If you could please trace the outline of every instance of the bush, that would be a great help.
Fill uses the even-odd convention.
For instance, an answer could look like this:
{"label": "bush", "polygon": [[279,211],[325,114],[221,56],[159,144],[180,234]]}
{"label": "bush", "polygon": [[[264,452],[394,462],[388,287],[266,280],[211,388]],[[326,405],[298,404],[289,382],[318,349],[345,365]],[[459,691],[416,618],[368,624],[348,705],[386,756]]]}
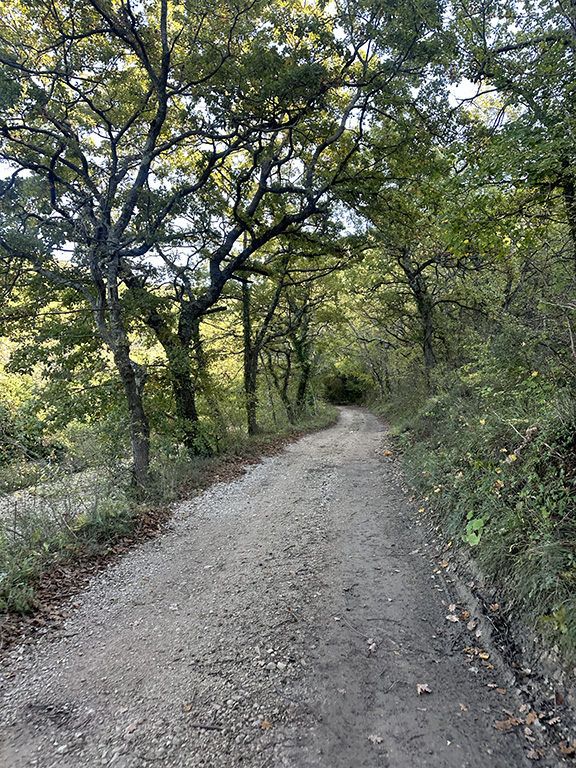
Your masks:
{"label": "bush", "polygon": [[423,496],[429,509],[440,519],[447,534],[469,546],[486,573],[504,588],[509,605],[535,626],[554,632],[567,655],[576,658],[574,643],[576,635],[576,404],[571,387],[559,386],[551,375],[514,364],[513,368],[496,376],[494,370],[467,367],[435,396],[429,398],[414,415],[410,429],[401,433],[399,439],[410,480]]}

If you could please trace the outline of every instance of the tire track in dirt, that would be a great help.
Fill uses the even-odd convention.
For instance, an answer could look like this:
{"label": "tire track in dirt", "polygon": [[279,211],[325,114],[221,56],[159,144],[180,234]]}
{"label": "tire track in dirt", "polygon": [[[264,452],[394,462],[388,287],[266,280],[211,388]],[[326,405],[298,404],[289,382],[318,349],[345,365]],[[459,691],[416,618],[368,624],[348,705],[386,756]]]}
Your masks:
{"label": "tire track in dirt", "polygon": [[[433,570],[433,548],[402,490],[396,463],[385,457],[383,425],[366,411],[345,408],[337,426],[305,438],[249,470],[242,479],[217,485],[176,509],[169,533],[146,543],[96,578],[72,610],[63,629],[14,650],[1,668],[0,765],[10,768],[78,768],[86,766],[193,768],[280,768],[387,768],[482,768],[533,765],[525,756],[530,746],[516,727],[509,733],[498,733],[493,722],[504,719],[503,708],[516,713],[522,702],[487,686],[501,684],[504,670],[466,664],[462,649],[474,642],[464,623],[446,622],[451,586]],[[432,693],[418,694],[417,685],[427,685]]]}

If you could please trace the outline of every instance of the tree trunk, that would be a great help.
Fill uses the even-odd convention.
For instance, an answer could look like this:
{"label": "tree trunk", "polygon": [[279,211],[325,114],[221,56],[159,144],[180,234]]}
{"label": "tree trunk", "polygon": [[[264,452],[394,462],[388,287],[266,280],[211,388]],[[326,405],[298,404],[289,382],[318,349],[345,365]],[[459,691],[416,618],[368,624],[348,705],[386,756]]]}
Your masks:
{"label": "tree trunk", "polygon": [[248,434],[253,435],[258,433],[257,414],[258,397],[257,392],[257,378],[259,349],[252,344],[252,332],[250,310],[250,290],[247,278],[242,280],[242,308],[244,351],[243,355],[244,369],[244,387]]}
{"label": "tree trunk", "polygon": [[564,179],[562,189],[566,212],[567,221],[572,245],[574,267],[576,272],[576,186],[573,178],[570,176]]}
{"label": "tree trunk", "polygon": [[296,396],[296,411],[298,418],[302,415],[306,401],[307,391],[312,369],[312,364],[310,358],[310,349],[307,337],[309,324],[308,317],[303,320],[303,329],[300,335],[292,339],[298,363],[300,367]]}
{"label": "tree trunk", "polygon": [[201,386],[201,390],[218,425],[220,431],[226,431],[226,420],[220,408],[218,401],[213,392],[211,378],[208,369],[208,363],[200,331],[200,318],[196,318],[192,326],[192,340],[194,356],[197,364],[198,378]]}
{"label": "tree trunk", "polygon": [[200,447],[198,443],[199,433],[199,417],[196,405],[196,393],[189,369],[181,369],[175,366],[171,366],[170,371],[176,406],[176,412],[181,426],[183,442],[187,450],[192,453],[198,453]]}
{"label": "tree trunk", "polygon": [[306,401],[306,397],[312,368],[310,360],[307,358],[301,362],[301,367],[296,396],[296,406],[298,417],[302,415]]}
{"label": "tree trunk", "polygon": [[288,419],[293,426],[296,422],[296,418],[293,406],[288,395],[288,388],[290,380],[291,368],[291,360],[289,354],[286,354],[287,362],[287,366],[281,381],[280,381],[273,364],[271,356],[268,354],[268,368],[276,389],[285,408]]}
{"label": "tree trunk", "polygon": [[422,345],[427,381],[436,363],[434,351],[434,331],[433,312],[434,304],[421,268],[412,264],[409,251],[404,249],[398,259],[399,263],[408,279],[408,285],[417,304],[422,334]]}
{"label": "tree trunk", "polygon": [[190,356],[190,344],[194,334],[194,328],[199,321],[194,307],[189,303],[183,303],[176,333],[155,306],[148,306],[142,320],[151,328],[165,353],[175,402],[177,416],[182,433],[182,441],[186,449],[192,454],[211,452],[211,447],[201,436],[199,416],[196,405],[196,392],[192,374]]}
{"label": "tree trunk", "polygon": [[433,344],[434,325],[433,324],[433,305],[428,292],[425,290],[415,295],[416,300],[420,315],[422,331],[422,344],[427,376],[429,376],[436,363]]}
{"label": "tree trunk", "polygon": [[173,334],[169,340],[164,339],[163,347],[166,354],[169,371],[175,399],[176,412],[181,430],[183,443],[188,452],[193,455],[205,455],[213,452],[212,446],[202,434],[201,425],[196,403],[196,388],[193,380],[188,347],[184,348],[178,339]]}
{"label": "tree trunk", "polygon": [[[116,258],[102,258],[102,251],[95,249],[92,254],[91,266],[94,283],[97,289],[97,295],[90,298],[95,322],[102,338],[112,352],[115,364],[123,384],[130,423],[130,431],[133,465],[132,470],[134,486],[144,494],[150,483],[149,467],[150,463],[150,427],[143,403],[146,375],[145,369],[130,358],[130,346],[123,319],[123,308],[118,288],[118,271],[119,263]],[[104,272],[102,265],[106,267]]]}
{"label": "tree trunk", "polygon": [[113,354],[115,363],[123,384],[130,421],[130,429],[133,465],[133,480],[137,488],[145,491],[149,485],[150,437],[150,428],[148,419],[143,406],[143,396],[146,377],[144,370],[137,364],[131,360],[128,345],[122,338],[115,338],[113,342]]}

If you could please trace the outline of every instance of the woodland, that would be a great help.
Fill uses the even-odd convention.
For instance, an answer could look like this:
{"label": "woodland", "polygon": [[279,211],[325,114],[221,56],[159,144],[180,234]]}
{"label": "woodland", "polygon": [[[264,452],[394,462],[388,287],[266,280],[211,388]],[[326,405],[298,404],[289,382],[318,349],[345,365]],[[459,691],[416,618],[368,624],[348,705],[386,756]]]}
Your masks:
{"label": "woodland", "polygon": [[[34,581],[46,566],[127,533],[142,508],[176,494],[219,456],[243,454],[260,441],[330,422],[334,404],[363,404],[385,415],[423,511],[432,513],[453,545],[468,548],[488,575],[504,586],[506,603],[570,654],[576,634],[576,298],[576,4],[571,0],[273,0],[0,0],[0,484],[4,526],[0,538],[0,608],[26,612],[34,606]],[[88,492],[71,481],[87,477]]]}

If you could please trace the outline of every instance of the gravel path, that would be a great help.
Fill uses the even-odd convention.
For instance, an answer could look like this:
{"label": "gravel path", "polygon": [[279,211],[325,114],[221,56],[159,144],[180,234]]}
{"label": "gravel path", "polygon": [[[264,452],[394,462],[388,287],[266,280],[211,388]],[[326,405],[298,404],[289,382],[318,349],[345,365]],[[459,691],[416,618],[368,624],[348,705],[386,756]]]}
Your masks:
{"label": "gravel path", "polygon": [[374,416],[358,409],[343,409],[337,426],[303,439],[249,470],[242,479],[218,485],[178,507],[168,533],[139,547],[95,579],[70,610],[63,629],[15,650],[0,669],[1,718],[0,761],[2,768],[166,767],[255,768],[408,768],[503,767],[533,765],[526,755],[535,745],[519,726],[500,732],[493,724],[514,716],[522,720],[521,700],[505,686],[506,673],[490,648],[486,659],[484,637],[477,638],[473,607],[457,604],[456,577],[445,567],[403,488],[397,462],[387,454],[384,428]]}

